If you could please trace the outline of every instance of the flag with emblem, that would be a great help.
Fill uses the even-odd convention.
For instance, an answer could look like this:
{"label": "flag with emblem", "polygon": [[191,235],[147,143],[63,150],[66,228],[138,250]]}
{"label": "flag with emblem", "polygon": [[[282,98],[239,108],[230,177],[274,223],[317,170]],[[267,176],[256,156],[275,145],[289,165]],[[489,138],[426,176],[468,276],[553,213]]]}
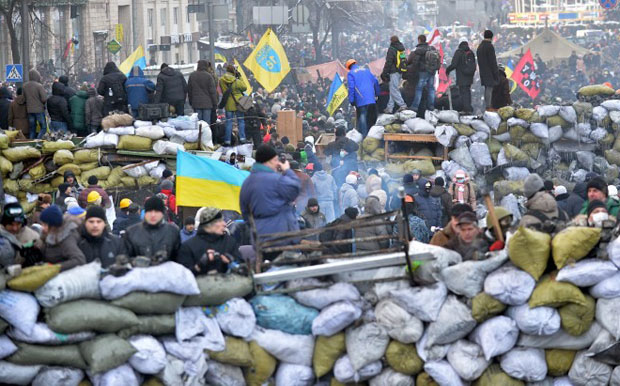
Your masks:
{"label": "flag with emblem", "polygon": [[516,82],[523,91],[533,99],[537,97],[541,90],[542,83],[540,77],[536,74],[534,61],[530,50],[528,50],[516,66],[512,75],[512,79]]}
{"label": "flag with emblem", "polygon": [[344,83],[340,77],[340,75],[336,73],[330,88],[327,100],[326,110],[327,110],[330,116],[332,116],[336,110],[348,96],[348,92],[347,88]]}
{"label": "flag with emblem", "polygon": [[246,87],[246,91],[243,93],[250,96],[253,91],[253,89],[242,67],[239,63],[235,57],[234,62],[234,63],[238,70],[240,75],[241,75],[241,80],[245,83]]}
{"label": "flag with emblem", "polygon": [[513,94],[517,87],[517,83],[512,78],[512,74],[514,73],[514,69],[515,67],[513,62],[511,58],[506,65],[505,70],[506,76],[510,83],[510,93]]}
{"label": "flag with emblem", "polygon": [[290,66],[286,54],[282,45],[273,31],[269,28],[262,37],[250,55],[243,64],[252,72],[255,78],[264,88],[268,92],[272,92],[282,81],[290,71]]}

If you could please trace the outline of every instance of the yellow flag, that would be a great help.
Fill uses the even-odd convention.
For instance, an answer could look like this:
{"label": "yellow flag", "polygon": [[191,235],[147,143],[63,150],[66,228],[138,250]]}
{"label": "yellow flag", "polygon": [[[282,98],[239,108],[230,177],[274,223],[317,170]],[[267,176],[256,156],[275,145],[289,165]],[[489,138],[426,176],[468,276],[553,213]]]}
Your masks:
{"label": "yellow flag", "polygon": [[236,58],[234,60],[234,64],[236,65],[241,76],[242,81],[244,82],[247,88],[246,90],[246,94],[249,95],[252,93],[253,89],[242,67],[238,62]]}
{"label": "yellow flag", "polygon": [[347,88],[338,74],[336,73],[328,94],[327,101],[326,109],[331,117],[336,110],[348,96],[348,92]]}
{"label": "yellow flag", "polygon": [[264,87],[267,92],[271,92],[277,87],[290,71],[290,66],[283,47],[275,34],[269,27],[254,50],[246,60],[244,64],[254,75],[257,81]]}
{"label": "yellow flag", "polygon": [[131,71],[134,66],[138,66],[142,69],[146,68],[146,62],[143,47],[140,45],[122,64],[118,67],[121,72],[127,76]]}

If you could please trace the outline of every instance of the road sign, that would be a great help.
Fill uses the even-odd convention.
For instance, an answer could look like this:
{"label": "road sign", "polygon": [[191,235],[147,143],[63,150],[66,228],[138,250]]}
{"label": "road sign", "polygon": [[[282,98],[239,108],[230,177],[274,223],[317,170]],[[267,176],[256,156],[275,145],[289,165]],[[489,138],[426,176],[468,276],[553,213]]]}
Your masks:
{"label": "road sign", "polygon": [[120,42],[122,42],[124,39],[124,31],[123,24],[116,24],[115,29],[116,40]]}
{"label": "road sign", "polygon": [[22,64],[7,64],[6,67],[5,78],[7,82],[23,82],[23,69]]}
{"label": "road sign", "polygon": [[108,51],[113,54],[117,54],[121,49],[122,47],[120,43],[115,39],[114,39],[109,42],[108,41],[107,47]]}
{"label": "road sign", "polygon": [[618,0],[599,0],[600,5],[604,8],[607,9],[611,9],[615,8],[618,4]]}

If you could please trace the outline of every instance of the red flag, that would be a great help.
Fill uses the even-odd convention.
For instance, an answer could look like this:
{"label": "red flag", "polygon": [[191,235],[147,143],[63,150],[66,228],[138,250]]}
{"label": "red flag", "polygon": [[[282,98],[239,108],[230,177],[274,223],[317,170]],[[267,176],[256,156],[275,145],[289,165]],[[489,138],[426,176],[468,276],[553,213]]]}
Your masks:
{"label": "red flag", "polygon": [[541,90],[542,81],[536,73],[534,61],[530,50],[529,49],[521,59],[517,65],[512,75],[512,79],[533,99],[537,97]]}
{"label": "red flag", "polygon": [[73,43],[73,39],[70,39],[67,43],[63,56],[63,60],[64,58],[66,60],[72,47]]}
{"label": "red flag", "polygon": [[436,89],[436,93],[444,93],[449,87],[451,83],[451,81],[447,75],[445,66],[442,66],[438,72],[439,83]]}

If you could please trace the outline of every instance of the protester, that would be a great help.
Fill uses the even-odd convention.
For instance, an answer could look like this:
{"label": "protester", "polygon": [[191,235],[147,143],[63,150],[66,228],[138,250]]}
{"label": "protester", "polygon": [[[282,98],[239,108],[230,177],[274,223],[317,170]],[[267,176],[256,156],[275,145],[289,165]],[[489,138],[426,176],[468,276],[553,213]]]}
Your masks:
{"label": "protester", "polygon": [[40,193],[37,198],[35,209],[30,219],[30,224],[40,223],[39,222],[40,213],[52,205],[52,195],[44,193]]}
{"label": "protester", "polygon": [[246,139],[244,113],[238,110],[238,102],[242,97],[247,88],[245,84],[240,78],[234,66],[228,65],[226,68],[226,74],[220,78],[219,83],[220,88],[222,91],[222,104],[225,110],[226,124],[225,139],[224,146],[230,146],[232,139],[233,120],[236,116],[238,128],[239,140],[241,143],[245,143]]}
{"label": "protester", "polygon": [[100,195],[101,199],[101,205],[105,208],[111,207],[111,203],[110,199],[108,195],[105,191],[98,183],[98,178],[95,176],[90,176],[87,181],[88,183],[88,187],[84,189],[79,193],[78,200],[79,205],[83,208],[86,209],[88,205],[88,198],[90,193],[94,191]]}
{"label": "protester", "polygon": [[351,207],[359,210],[360,197],[357,192],[357,178],[354,174],[349,174],[346,178],[339,191],[339,197],[340,207],[344,209]]}
{"label": "protester", "polygon": [[258,102],[254,101],[252,106],[247,112],[244,118],[245,126],[246,136],[251,139],[255,149],[262,143],[262,138],[261,127],[267,127],[267,117],[262,106]]}
{"label": "protester", "polygon": [[430,191],[430,197],[440,198],[442,212],[441,227],[445,227],[450,220],[451,207],[453,206],[452,197],[446,190],[444,186],[445,183],[442,177],[438,177],[434,179],[434,183]]}
{"label": "protester", "polygon": [[489,30],[485,30],[483,35],[484,39],[480,44],[477,50],[476,55],[478,62],[480,79],[481,83],[484,88],[484,95],[485,107],[487,110],[492,108],[492,103],[493,89],[500,81],[495,49],[492,42],[493,38],[493,32]]}
{"label": "protester", "polygon": [[[406,194],[404,199],[406,212],[407,214],[409,230],[409,239],[418,241],[424,243],[429,243],[433,235],[423,219],[418,216],[418,209],[413,196]],[[396,225],[393,231],[398,232],[398,225]]]}
{"label": "protester", "polygon": [[113,224],[113,234],[118,235],[122,235],[127,229],[133,225],[141,222],[142,220],[139,213],[140,209],[138,205],[134,203],[128,198],[123,198],[119,204],[120,212],[117,217]]}
{"label": "protester", "polygon": [[557,203],[554,198],[544,190],[544,182],[538,174],[532,173],[524,180],[524,194],[527,199],[525,206],[528,209],[520,221],[519,226],[531,228],[550,233],[555,229],[549,229],[550,223],[555,223],[564,222],[568,219],[564,212],[559,210]]}
{"label": "protester", "polygon": [[70,197],[75,198],[73,195],[73,190],[72,188],[69,184],[65,183],[61,183],[58,188],[58,192],[56,196],[56,200],[55,200],[57,204],[63,211],[66,210],[66,205],[65,200]]}
{"label": "protester", "polygon": [[472,208],[476,208],[476,193],[472,183],[469,179],[469,175],[463,170],[458,170],[455,174],[452,183],[449,188],[449,192],[452,197],[453,202],[456,203],[469,204]]}
{"label": "protester", "polygon": [[89,133],[98,133],[101,129],[101,124],[103,117],[104,100],[103,97],[99,96],[94,88],[88,88],[88,98],[85,105],[85,117],[84,115],[85,125],[87,126]]}
{"label": "protester", "polygon": [[97,260],[101,262],[102,268],[107,268],[116,262],[116,256],[126,254],[125,247],[121,239],[117,236],[110,233],[106,226],[107,219],[104,209],[95,205],[87,210],[84,223],[79,227],[80,238],[77,244],[84,255],[87,263]]}
{"label": "protester", "polygon": [[473,213],[473,210],[471,206],[467,204],[456,203],[452,206],[450,214],[450,222],[442,229],[434,234],[430,242],[431,245],[434,245],[444,247],[453,240],[457,237],[458,229],[458,217],[465,212],[469,212]]}
{"label": "protester", "polygon": [[415,96],[411,105],[413,111],[418,112],[424,89],[426,89],[427,97],[427,105],[420,110],[434,110],[435,96],[435,75],[441,64],[439,54],[435,48],[428,45],[425,35],[418,35],[418,43],[414,52],[413,61],[412,65],[417,71],[418,77],[418,81],[415,92]]}
{"label": "protester", "polygon": [[71,115],[73,127],[73,132],[79,136],[82,137],[86,136],[89,132],[85,120],[85,106],[87,101],[89,97],[87,91],[82,89],[74,93],[74,95],[70,97],[69,102],[70,113]]}
{"label": "protester", "polygon": [[64,93],[64,97],[70,107],[70,112],[72,108],[72,107],[70,103],[70,99],[74,96],[76,95],[76,90],[69,86],[69,80],[68,76],[64,75],[63,75],[58,78],[58,82],[62,84],[63,86]]}
{"label": "protester", "polygon": [[34,139],[37,135],[37,124],[40,126],[39,139],[44,135],[47,125],[45,117],[47,94],[41,83],[41,76],[35,69],[29,70],[29,81],[24,84],[23,89],[23,93],[25,98],[29,121],[29,138]]}
{"label": "protester", "polygon": [[174,188],[174,183],[170,180],[163,180],[160,185],[160,193],[163,193],[166,197],[167,205],[170,210],[175,214],[177,214],[176,196],[173,192]]}
{"label": "protester", "polygon": [[168,103],[172,108],[173,106],[176,115],[184,115],[185,111],[185,100],[187,96],[188,85],[185,79],[181,72],[171,67],[167,64],[163,63],[160,68],[160,72],[157,78],[157,81],[155,95],[155,103]]}
{"label": "protester", "polygon": [[198,115],[198,119],[203,121],[210,122],[211,116],[211,110],[216,109],[218,104],[218,96],[216,88],[216,82],[214,76],[208,72],[209,66],[207,60],[199,60],[197,63],[197,69],[190,74],[188,82],[188,95],[189,103]]}
{"label": "protester", "polygon": [[443,213],[441,199],[430,195],[430,192],[432,188],[432,184],[430,181],[422,180],[418,180],[419,191],[414,197],[417,209],[417,212],[426,223],[428,228],[431,229],[434,227],[439,228],[443,225],[442,220]]}
{"label": "protester", "polygon": [[128,106],[127,94],[124,87],[127,79],[125,75],[120,71],[114,62],[109,62],[104,66],[103,76],[101,79],[97,88],[97,93],[104,97],[103,110],[103,115],[104,117],[108,115],[113,111],[128,112]]}
{"label": "protester", "polygon": [[9,89],[5,87],[1,87],[0,90],[0,129],[5,130],[9,130],[9,114],[11,103],[12,97],[11,93]]}
{"label": "protester", "polygon": [[[327,242],[337,240],[348,240],[353,238],[353,229],[349,227],[343,227],[336,230],[332,229],[327,230],[319,235],[319,242]],[[359,210],[356,208],[346,208],[343,215],[327,225],[328,228],[349,223],[355,220],[359,214]],[[343,244],[329,245],[326,249],[325,253],[331,254],[352,253],[355,249],[355,243],[345,243]]]}
{"label": "protester", "polygon": [[[322,212],[318,200],[315,198],[310,198],[305,209],[301,215],[304,219],[306,228],[313,229],[317,229],[326,226],[327,222],[326,216]],[[316,238],[318,241],[318,234]]]}
{"label": "protester", "polygon": [[182,244],[196,235],[197,231],[195,228],[195,218],[190,216],[189,216],[184,219],[183,227],[180,231],[180,238],[181,244]]}
{"label": "protester", "polygon": [[559,209],[563,210],[567,213],[568,217],[573,218],[575,217],[575,215],[571,216],[569,209],[569,199],[570,195],[568,194],[565,186],[560,185],[555,187],[553,193]]}
{"label": "protester", "polygon": [[298,215],[301,215],[307,205],[308,200],[312,197],[316,196],[315,192],[315,188],[312,180],[310,176],[303,172],[300,168],[299,162],[295,161],[291,161],[290,164],[291,168],[299,180],[301,184],[301,189],[299,194],[295,202],[296,210]]}
{"label": "protester", "polygon": [[[69,106],[64,96],[64,87],[60,82],[55,82],[52,86],[52,96],[47,99],[47,107],[50,118],[50,130],[54,132],[68,133],[69,131],[73,131],[73,124],[69,109]],[[43,135],[45,131],[43,128],[39,134],[39,137],[42,137],[41,132]]]}
{"label": "protester", "polygon": [[28,114],[25,97],[23,94],[23,88],[19,87],[17,90],[17,96],[13,100],[9,106],[8,119],[8,126],[12,127],[18,130],[23,134],[24,138],[29,138],[29,121]]}
{"label": "protester", "polygon": [[467,41],[463,40],[459,44],[458,48],[453,55],[451,63],[446,69],[446,73],[449,77],[451,71],[456,70],[456,83],[458,87],[460,99],[462,104],[462,109],[463,113],[473,113],[473,108],[471,102],[471,88],[477,67],[475,55],[471,50]]}
{"label": "protester", "polygon": [[617,218],[620,207],[620,203],[612,198],[608,197],[608,189],[607,184],[602,177],[598,177],[598,176],[588,181],[587,186],[587,199],[584,203],[580,212],[580,214],[587,214],[587,208],[591,201],[598,200],[606,203],[607,210],[610,215]]}
{"label": "protester", "polygon": [[[43,245],[39,233],[26,225],[26,218],[23,209],[19,203],[9,203],[4,206],[0,223],[0,236],[6,239],[9,243],[13,243],[13,249],[16,251],[14,263],[26,267],[41,263],[43,256],[41,252]],[[11,255],[8,243],[2,243],[0,246],[0,261],[5,261],[6,256]],[[8,233],[13,236],[15,240],[5,234]],[[7,265],[3,262],[3,266]]]}
{"label": "protester", "polygon": [[510,83],[505,72],[505,69],[503,65],[498,66],[499,82],[493,87],[491,107],[494,109],[500,109],[500,108],[512,105],[513,102],[511,96],[511,88]]}
{"label": "protester", "polygon": [[405,48],[397,36],[392,36],[390,39],[390,45],[387,52],[385,63],[381,76],[382,79],[389,83],[389,93],[390,97],[384,112],[388,114],[392,114],[394,109],[394,105],[397,105],[399,111],[403,111],[407,107],[403,99],[399,89],[403,71],[406,71],[407,62],[406,57]]}
{"label": "protester", "polygon": [[80,238],[78,231],[79,223],[69,215],[63,216],[62,212],[59,207],[54,204],[43,210],[40,216],[40,221],[43,227],[43,238],[44,244],[42,252],[45,262],[53,264],[61,264],[61,272],[86,263],[86,259],[84,254],[78,246]]}
{"label": "protester", "polygon": [[138,118],[139,109],[141,105],[149,103],[150,96],[155,92],[155,85],[152,81],[145,78],[143,71],[139,66],[134,66],[130,73],[130,74],[124,85],[127,96],[127,98],[133,117]]}
{"label": "protester", "polygon": [[340,186],[344,183],[346,176],[352,171],[358,171],[358,153],[359,145],[350,139],[346,137],[344,127],[340,127],[336,129],[336,140],[328,145],[326,150],[326,154],[331,156],[332,175],[333,175],[337,185]]}
{"label": "protester", "polygon": [[[497,220],[499,224],[500,230],[504,240],[507,240],[507,235],[509,230],[512,225],[514,218],[513,214],[506,209],[500,206],[496,206],[494,209],[494,213]],[[501,241],[497,239],[493,222],[491,219],[490,210],[486,217],[486,226],[487,230],[484,236],[492,243],[490,249],[492,251],[499,250],[503,249],[505,245]]]}
{"label": "protester", "polygon": [[322,209],[328,223],[333,222],[336,218],[336,207],[335,203],[339,200],[338,188],[332,175],[328,174],[323,168],[321,164],[318,163],[313,166],[315,171],[312,177],[312,180],[317,197],[316,197],[319,205]]}
{"label": "protester", "polygon": [[[368,227],[362,227],[355,230],[355,237],[361,239],[369,237],[379,237],[392,234],[391,226],[385,224]],[[356,252],[361,252],[380,251],[386,249],[390,246],[390,239],[381,239],[383,240],[364,241],[356,242]],[[364,215],[360,216],[360,218],[368,217],[378,215],[385,212],[378,197],[371,195],[365,200],[364,211]]]}
{"label": "protester", "polygon": [[346,67],[348,71],[347,77],[347,81],[349,100],[350,104],[356,108],[357,116],[357,126],[358,130],[365,139],[369,129],[368,122],[369,109],[376,109],[376,99],[380,92],[378,81],[369,69],[358,66],[357,61],[353,59],[349,59],[346,63]]}
{"label": "protester", "polygon": [[457,237],[452,239],[445,247],[458,252],[461,256],[463,261],[476,260],[483,260],[488,249],[488,245],[481,235],[481,231],[478,225],[475,213],[471,212],[463,212],[457,219],[456,226],[457,224],[458,230]]}
{"label": "protester", "polygon": [[69,170],[67,170],[63,175],[64,179],[64,183],[68,184],[71,188],[71,195],[74,197],[78,197],[78,196],[84,188],[79,184],[73,171]]}

